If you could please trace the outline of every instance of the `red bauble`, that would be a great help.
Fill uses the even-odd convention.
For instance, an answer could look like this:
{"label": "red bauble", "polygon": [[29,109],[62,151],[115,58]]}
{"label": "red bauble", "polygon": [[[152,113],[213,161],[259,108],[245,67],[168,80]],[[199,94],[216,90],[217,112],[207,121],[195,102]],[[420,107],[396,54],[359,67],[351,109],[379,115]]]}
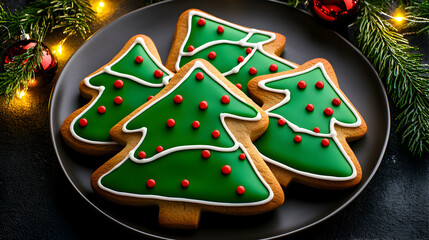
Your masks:
{"label": "red bauble", "polygon": [[358,10],[358,0],[314,0],[310,2],[310,7],[314,14],[325,22],[332,24],[339,25],[345,25],[349,23],[356,17]]}
{"label": "red bauble", "polygon": [[[50,82],[54,76],[57,68],[57,63],[54,56],[53,56],[48,48],[43,44],[43,52],[42,50],[43,55],[41,58],[40,67],[33,70],[35,71],[36,79],[32,80],[28,83],[28,87],[42,86]],[[28,39],[26,40],[22,40],[17,42],[7,49],[3,62],[3,66],[6,67],[5,65],[12,62],[14,57],[20,55],[24,53],[29,49],[35,47],[37,43],[35,40]]]}

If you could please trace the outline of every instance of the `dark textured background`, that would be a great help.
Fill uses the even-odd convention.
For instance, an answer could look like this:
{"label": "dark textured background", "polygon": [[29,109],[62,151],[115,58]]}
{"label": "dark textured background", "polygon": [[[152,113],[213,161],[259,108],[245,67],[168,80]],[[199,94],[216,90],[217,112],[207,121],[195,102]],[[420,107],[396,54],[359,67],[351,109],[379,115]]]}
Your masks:
{"label": "dark textured background", "polygon": [[[49,116],[48,105],[53,83],[43,87],[29,91],[23,99],[6,104],[4,98],[0,100],[0,239],[85,239],[91,237],[99,238],[121,236],[121,239],[131,239],[143,237],[111,221],[91,207],[75,190],[67,180],[56,158],[49,134]],[[419,159],[411,156],[399,142],[399,135],[394,132],[396,112],[392,106],[392,131],[384,158],[375,176],[362,193],[347,207],[331,218],[313,227],[288,237],[292,239],[429,239],[429,158],[428,154]],[[90,25],[93,32],[106,25],[113,20],[133,10],[145,6],[146,2],[137,0],[121,1],[110,1],[117,6],[115,12],[108,16],[102,16],[99,21]],[[420,46],[421,52],[426,54],[424,61],[428,64],[429,50],[429,40],[427,36],[410,39],[412,43]],[[76,37],[67,40],[67,48],[76,50],[84,41]],[[6,0],[6,5],[13,9],[23,6],[29,0]],[[62,39],[61,33],[53,34],[45,41],[48,47]],[[59,60],[58,75],[72,52],[65,52]],[[353,42],[352,34],[342,30],[341,34]]]}

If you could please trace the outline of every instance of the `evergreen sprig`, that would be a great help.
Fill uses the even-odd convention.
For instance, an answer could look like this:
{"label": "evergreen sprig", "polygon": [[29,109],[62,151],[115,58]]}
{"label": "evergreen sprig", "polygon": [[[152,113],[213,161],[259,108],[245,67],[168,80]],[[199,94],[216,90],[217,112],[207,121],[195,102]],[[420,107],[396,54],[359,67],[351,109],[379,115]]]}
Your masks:
{"label": "evergreen sprig", "polygon": [[402,133],[402,142],[407,143],[410,151],[414,154],[420,155],[429,148],[429,69],[427,65],[421,63],[421,54],[415,53],[418,48],[409,45],[408,40],[401,35],[388,19],[383,19],[380,14],[384,9],[378,5],[373,5],[367,1],[361,1],[360,15],[357,21],[357,25],[359,29],[359,33],[357,37],[359,47],[362,52],[372,63],[385,83],[386,88],[389,95],[394,104],[401,112],[397,117],[398,122],[397,131]]}
{"label": "evergreen sprig", "polygon": [[421,2],[415,1],[412,2],[412,5],[406,7],[406,10],[412,13],[415,21],[410,21],[407,26],[408,27],[417,27],[421,26],[421,28],[416,32],[419,34],[429,34],[429,1],[426,0]]}
{"label": "evergreen sprig", "polygon": [[[95,19],[95,14],[91,7],[89,0],[40,0],[31,3],[21,10],[14,13],[0,5],[0,36],[0,42],[3,47],[6,43],[20,35],[24,32],[29,34],[37,43],[33,50],[27,52],[27,54],[16,57],[13,62],[4,66],[4,70],[0,75],[1,84],[0,85],[0,94],[5,95],[8,100],[13,98],[18,90],[22,89],[26,90],[28,81],[34,78],[34,69],[39,67],[41,54],[43,49],[42,42],[45,38],[47,34],[55,29],[63,29],[66,38],[71,35],[80,34],[82,38],[86,38],[90,31],[88,23]],[[7,49],[2,49],[3,52]]]}

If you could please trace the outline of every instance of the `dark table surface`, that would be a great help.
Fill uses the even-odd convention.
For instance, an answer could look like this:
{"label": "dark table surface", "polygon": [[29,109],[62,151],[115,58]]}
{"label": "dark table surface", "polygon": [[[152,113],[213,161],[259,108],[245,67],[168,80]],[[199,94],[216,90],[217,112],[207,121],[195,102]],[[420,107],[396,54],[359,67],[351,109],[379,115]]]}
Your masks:
{"label": "dark table surface", "polygon": [[[51,91],[58,76],[71,54],[85,42],[77,37],[71,37],[66,43],[66,50],[58,59],[58,67],[57,74],[52,83],[37,89],[32,89],[21,99],[16,99],[7,104],[4,98],[0,98],[0,154],[1,158],[0,179],[0,239],[86,239],[91,237],[104,238],[122,237],[121,239],[145,238],[143,236],[125,228],[107,218],[87,203],[72,186],[64,174],[54,152],[49,133],[49,103]],[[379,169],[369,184],[359,196],[344,209],[332,217],[315,226],[287,237],[289,239],[429,239],[429,157],[427,153],[421,158],[413,157],[400,142],[400,135],[395,132],[397,110],[391,106],[392,126],[388,145]],[[146,5],[147,1],[134,0],[122,1],[104,1],[115,5],[115,11],[100,15],[97,21],[91,24],[92,32],[96,31],[120,16]],[[419,46],[421,52],[426,54],[424,62],[428,63],[429,47],[429,40],[427,36],[411,38],[412,43]],[[44,42],[49,46],[56,45],[62,38],[61,33],[52,33]],[[6,0],[6,5],[13,9],[23,7],[29,0]],[[346,31],[340,33],[353,42],[353,35]]]}

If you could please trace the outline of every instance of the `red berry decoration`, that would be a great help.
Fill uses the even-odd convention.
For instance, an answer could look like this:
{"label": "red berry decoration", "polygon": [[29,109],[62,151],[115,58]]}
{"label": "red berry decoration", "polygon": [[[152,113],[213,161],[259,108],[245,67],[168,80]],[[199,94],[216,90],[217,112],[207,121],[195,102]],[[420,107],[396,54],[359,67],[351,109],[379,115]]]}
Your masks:
{"label": "red berry decoration", "polygon": [[257,74],[257,69],[255,67],[251,67],[249,70],[249,74],[253,75]]}
{"label": "red berry decoration", "polygon": [[146,153],[144,151],[140,151],[138,154],[138,156],[142,159],[146,157]]}
{"label": "red berry decoration", "polygon": [[148,96],[147,99],[147,101],[151,100],[154,96]]}
{"label": "red berry decoration", "polygon": [[252,52],[252,48],[248,47],[247,49],[246,47],[246,53],[249,54]]}
{"label": "red berry decoration", "polygon": [[329,139],[325,138],[323,140],[322,138],[321,144],[324,148],[325,147],[329,146],[330,143]]}
{"label": "red berry decoration", "polygon": [[124,86],[124,82],[121,80],[119,79],[114,82],[114,87],[118,89],[122,88]]}
{"label": "red berry decoration", "polygon": [[333,115],[333,109],[329,107],[328,107],[324,110],[324,114],[327,116],[329,116]]}
{"label": "red berry decoration", "polygon": [[226,104],[230,102],[230,97],[227,95],[225,95],[221,97],[221,102],[224,104]]}
{"label": "red berry decoration", "polygon": [[204,26],[206,24],[206,20],[204,18],[200,18],[197,23],[199,27],[200,26]]}
{"label": "red berry decoration", "polygon": [[202,152],[202,156],[204,159],[208,159],[211,155],[211,154],[209,150],[203,150]]}
{"label": "red berry decoration", "polygon": [[241,90],[242,88],[242,84],[238,83],[235,85],[235,86]]}
{"label": "red berry decoration", "polygon": [[99,106],[97,109],[98,113],[103,114],[106,112],[106,107],[104,106]]}
{"label": "red berry decoration", "polygon": [[316,81],[316,88],[321,89],[324,87],[324,83],[322,81],[318,81],[317,83]]}
{"label": "red berry decoration", "polygon": [[199,121],[195,121],[192,123],[192,127],[195,129],[199,128],[200,126],[200,122]]}
{"label": "red berry decoration", "polygon": [[284,118],[280,118],[278,121],[278,125],[280,126],[284,126],[286,124],[286,120]]}
{"label": "red berry decoration", "polygon": [[138,55],[135,59],[135,61],[137,64],[141,64],[143,61],[143,57],[139,55],[139,57]]}
{"label": "red berry decoration", "polygon": [[199,105],[199,108],[202,110],[204,110],[208,108],[208,103],[205,101],[201,101]]}
{"label": "red berry decoration", "polygon": [[313,11],[314,15],[323,21],[330,24],[337,25],[346,25],[352,21],[356,16],[358,11],[358,7],[359,1],[357,0],[313,0],[310,5],[310,9]]}
{"label": "red berry decoration", "polygon": [[170,128],[175,126],[175,120],[173,119],[168,119],[166,123],[169,128],[170,126]]}
{"label": "red berry decoration", "polygon": [[276,72],[278,70],[278,66],[275,64],[271,64],[269,67],[270,72]]}
{"label": "red berry decoration", "polygon": [[218,25],[217,32],[219,33],[223,33],[224,32],[224,28],[221,24],[219,27]]}
{"label": "red berry decoration", "polygon": [[114,103],[118,105],[122,103],[123,101],[122,97],[118,96],[114,98]]}
{"label": "red berry decoration", "polygon": [[212,51],[210,53],[209,51],[208,58],[212,60],[216,58],[217,55],[216,52]]}
{"label": "red berry decoration", "polygon": [[242,152],[239,156],[239,159],[242,160],[246,159],[246,155],[243,153]]}
{"label": "red berry decoration", "polygon": [[242,195],[245,193],[245,188],[243,186],[239,186],[239,188],[238,186],[236,190],[237,194]]}
{"label": "red berry decoration", "polygon": [[182,102],[183,101],[183,97],[180,95],[176,95],[174,98],[174,102],[178,104]]}
{"label": "red berry decoration", "polygon": [[181,182],[181,186],[184,188],[187,188],[189,185],[189,180],[185,179],[184,178]]}
{"label": "red berry decoration", "polygon": [[158,69],[154,72],[154,76],[157,78],[161,78],[163,76],[163,72],[159,69]]}
{"label": "red berry decoration", "polygon": [[199,71],[196,75],[196,79],[199,80],[203,80],[204,78],[204,73],[200,72]]}
{"label": "red berry decoration", "polygon": [[315,127],[313,130],[313,132],[318,133],[320,132],[320,128],[319,127]]}
{"label": "red berry decoration", "polygon": [[309,113],[310,112],[314,111],[314,105],[312,104],[307,104],[306,109]]}
{"label": "red berry decoration", "polygon": [[82,128],[83,127],[87,126],[88,122],[86,118],[82,118],[79,120],[79,124]]}
{"label": "red berry decoration", "polygon": [[148,181],[147,179],[146,185],[148,188],[152,188],[155,187],[156,182],[155,181],[154,179],[149,179]]}
{"label": "red berry decoration", "polygon": [[163,147],[161,146],[157,146],[156,149],[157,152],[159,153],[163,151]]}
{"label": "red berry decoration", "polygon": [[341,104],[341,100],[339,98],[335,98],[332,100],[332,104],[336,106],[339,106]]}
{"label": "red berry decoration", "polygon": [[305,81],[301,80],[302,81],[299,81],[297,85],[299,89],[305,89],[307,85]]}
{"label": "red berry decoration", "polygon": [[191,52],[195,50],[195,47],[193,45],[189,45],[188,48],[188,52]]}
{"label": "red berry decoration", "polygon": [[302,137],[300,135],[296,135],[294,138],[294,142],[299,143],[302,141]]}
{"label": "red berry decoration", "polygon": [[228,165],[224,165],[221,170],[224,175],[229,175],[231,172],[231,167]]}
{"label": "red berry decoration", "polygon": [[219,138],[220,136],[220,131],[218,130],[214,130],[212,133],[212,137],[215,138]]}
{"label": "red berry decoration", "polygon": [[244,61],[244,57],[243,56],[239,56],[237,60],[238,63],[240,63]]}

